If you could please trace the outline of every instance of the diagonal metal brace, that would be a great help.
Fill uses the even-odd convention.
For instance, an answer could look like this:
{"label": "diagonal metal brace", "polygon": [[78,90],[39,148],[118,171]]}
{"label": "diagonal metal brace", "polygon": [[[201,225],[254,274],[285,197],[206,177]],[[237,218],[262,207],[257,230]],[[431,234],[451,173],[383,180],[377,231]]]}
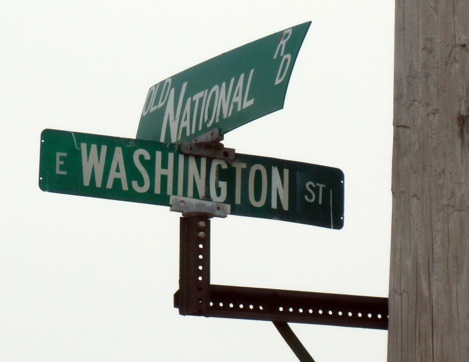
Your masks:
{"label": "diagonal metal brace", "polygon": [[273,321],[274,326],[275,326],[281,335],[301,362],[315,362],[311,355],[309,353],[286,322],[279,322]]}

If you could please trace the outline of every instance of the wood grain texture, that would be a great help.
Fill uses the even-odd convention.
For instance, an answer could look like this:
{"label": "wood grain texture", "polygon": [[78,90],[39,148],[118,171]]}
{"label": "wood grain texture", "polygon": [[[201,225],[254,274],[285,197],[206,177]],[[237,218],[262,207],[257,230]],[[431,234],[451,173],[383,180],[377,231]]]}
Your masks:
{"label": "wood grain texture", "polygon": [[469,361],[469,0],[442,1],[422,0],[396,0],[394,111],[394,131],[392,189],[393,203],[389,305],[390,318],[389,327],[388,360],[397,362],[410,361]]}

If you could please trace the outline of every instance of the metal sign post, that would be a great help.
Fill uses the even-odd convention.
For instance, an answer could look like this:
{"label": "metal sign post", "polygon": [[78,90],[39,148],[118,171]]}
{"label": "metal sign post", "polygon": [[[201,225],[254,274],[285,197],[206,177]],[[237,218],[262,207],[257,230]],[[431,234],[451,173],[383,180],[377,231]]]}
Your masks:
{"label": "metal sign post", "polygon": [[178,299],[179,311],[181,315],[202,315],[207,314],[210,298],[210,221],[208,217],[204,215],[196,215],[192,216],[184,216],[180,218],[180,265],[179,294]]}
{"label": "metal sign post", "polygon": [[314,361],[288,325],[289,322],[379,329],[388,329],[388,299],[384,298],[298,291],[216,285],[210,284],[210,216],[224,216],[211,214],[208,210],[217,210],[216,204],[211,207],[205,205],[198,209],[203,212],[197,213],[194,207],[187,207],[186,216],[180,219],[180,264],[179,289],[174,296],[174,307],[179,309],[181,315],[272,321],[279,332],[293,351],[301,361]]}

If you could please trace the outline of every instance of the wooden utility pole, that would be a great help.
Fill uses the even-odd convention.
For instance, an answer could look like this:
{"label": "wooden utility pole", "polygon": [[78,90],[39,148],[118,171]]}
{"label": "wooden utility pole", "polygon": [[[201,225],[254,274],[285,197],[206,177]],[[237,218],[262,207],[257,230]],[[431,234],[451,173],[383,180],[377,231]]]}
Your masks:
{"label": "wooden utility pole", "polygon": [[393,208],[389,308],[389,329],[388,360],[394,362],[469,361],[469,0],[396,0],[393,169],[392,182]]}

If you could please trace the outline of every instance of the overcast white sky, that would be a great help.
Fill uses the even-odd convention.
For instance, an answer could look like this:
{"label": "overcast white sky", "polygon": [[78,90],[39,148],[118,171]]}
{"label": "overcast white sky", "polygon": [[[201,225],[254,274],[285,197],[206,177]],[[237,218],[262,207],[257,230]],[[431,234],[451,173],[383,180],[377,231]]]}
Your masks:
{"label": "overcast white sky", "polygon": [[[338,167],[345,173],[345,227],[339,231],[285,222],[232,216],[212,221],[212,283],[221,284],[373,296],[388,296],[391,203],[392,93],[394,0],[216,1],[10,1],[0,0],[0,124],[3,141],[0,145],[2,172],[0,194],[0,361],[296,361],[294,355],[271,323],[237,320],[180,316],[173,306],[173,294],[178,288],[179,238],[179,215],[164,207],[41,192],[38,186],[40,132],[48,128],[134,138],[147,90],[156,83],[191,66],[246,43],[306,21],[313,21],[299,54],[291,78],[284,109],[257,120],[226,135],[224,144],[238,152]],[[316,361],[386,361],[387,331],[296,324],[290,325]]]}

